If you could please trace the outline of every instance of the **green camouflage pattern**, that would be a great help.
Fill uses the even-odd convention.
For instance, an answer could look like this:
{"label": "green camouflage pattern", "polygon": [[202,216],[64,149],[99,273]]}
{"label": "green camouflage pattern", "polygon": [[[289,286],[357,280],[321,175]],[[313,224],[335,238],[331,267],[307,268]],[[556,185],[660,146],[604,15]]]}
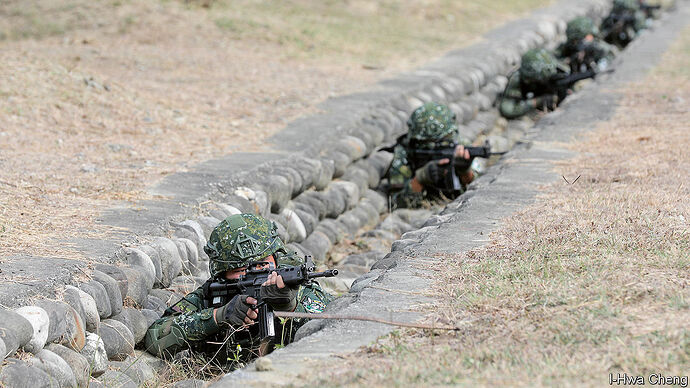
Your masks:
{"label": "green camouflage pattern", "polygon": [[557,74],[558,70],[558,61],[548,50],[541,48],[535,48],[527,51],[521,58],[521,64],[518,71],[522,83],[541,83],[546,81],[551,77]]}
{"label": "green camouflage pattern", "polygon": [[615,0],[612,11],[602,22],[600,27],[601,35],[606,42],[614,45],[619,48],[623,48],[633,40],[641,30],[646,27],[646,17],[640,6],[639,2],[635,0]]}
{"label": "green camouflage pattern", "polygon": [[538,109],[543,110],[548,101],[552,100],[554,95],[547,91],[551,78],[560,72],[570,73],[568,66],[561,62],[550,52],[541,48],[530,50],[523,55],[520,68],[510,76],[505,89],[500,98],[498,108],[502,116],[509,119],[515,119]]}
{"label": "green camouflage pattern", "polygon": [[591,34],[595,37],[597,37],[599,33],[598,29],[594,22],[591,18],[585,16],[581,16],[575,18],[568,22],[566,30],[566,35],[567,41],[572,44],[576,44],[583,40],[586,36]]}
{"label": "green camouflage pattern", "polygon": [[[393,159],[385,177],[387,181],[386,188],[389,197],[389,201],[391,208],[418,208],[424,205],[425,200],[432,199],[431,191],[427,188],[421,192],[412,191],[411,184],[412,179],[417,175],[424,175],[419,171],[429,166],[423,166],[414,171],[408,158],[407,144],[397,144],[393,151]],[[459,144],[467,146],[470,142],[456,134],[456,137],[452,139],[445,138],[439,139],[439,143],[451,141],[455,141]],[[473,165],[468,168],[473,170],[475,177],[479,175],[477,170]],[[467,169],[460,171],[455,170],[457,175],[461,175],[467,171]]]}
{"label": "green camouflage pattern", "polygon": [[[148,328],[145,339],[146,351],[160,357],[170,357],[182,350],[190,349],[222,358],[238,349],[250,350],[258,346],[256,337],[252,338],[246,330],[236,332],[224,325],[218,325],[213,317],[213,308],[205,308],[203,287],[200,287],[166,310],[162,317],[157,320]],[[300,287],[297,293],[297,303],[296,312],[321,313],[334,297],[323,290],[317,282],[313,282],[309,285]],[[276,318],[277,339],[284,344],[291,342],[297,330],[309,320],[305,319],[289,319],[282,321]],[[224,343],[224,352],[218,352],[219,348],[218,343]],[[244,357],[251,357],[252,351],[242,352]]]}
{"label": "green camouflage pattern", "polygon": [[614,60],[618,52],[617,48],[599,39],[595,39],[589,42],[567,42],[558,47],[556,51],[558,58],[565,61],[569,61],[571,72],[580,72],[590,70],[602,71],[606,69]]}
{"label": "green camouflage pattern", "polygon": [[231,215],[214,228],[204,249],[209,257],[209,269],[212,277],[217,278],[225,271],[246,266],[252,261],[258,261],[278,251],[286,252],[283,243],[278,236],[277,227],[271,222],[259,216],[250,214]]}
{"label": "green camouflage pattern", "polygon": [[415,110],[407,121],[408,129],[408,135],[407,133],[408,142],[417,144],[429,142],[437,142],[446,139],[452,139],[456,137],[458,133],[458,128],[456,124],[456,115],[447,106],[433,102],[428,102]]}
{"label": "green camouflage pattern", "polygon": [[614,0],[613,3],[612,12],[629,11],[635,11],[640,10],[639,0]]}

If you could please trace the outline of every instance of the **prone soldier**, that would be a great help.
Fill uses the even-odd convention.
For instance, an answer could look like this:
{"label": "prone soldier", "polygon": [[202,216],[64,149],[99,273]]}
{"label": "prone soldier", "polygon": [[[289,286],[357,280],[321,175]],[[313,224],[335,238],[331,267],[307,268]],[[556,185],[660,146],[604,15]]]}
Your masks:
{"label": "prone soldier", "polygon": [[[255,356],[267,353],[273,344],[268,343],[262,332],[265,328],[262,319],[267,311],[291,311],[311,313],[321,313],[333,298],[309,278],[328,275],[316,275],[308,276],[304,260],[295,253],[288,253],[278,235],[275,224],[259,216],[248,214],[239,214],[228,217],[215,227],[204,250],[208,254],[211,278],[203,285],[166,310],[164,314],[149,327],[145,339],[146,350],[161,357],[171,356],[180,351],[190,349],[211,355],[221,360],[239,360],[246,361]],[[289,319],[283,323],[277,321],[269,322],[272,337],[279,340],[284,344],[290,342],[298,328],[305,323],[305,319]],[[263,275],[256,287],[243,287],[249,275],[258,273]],[[295,270],[303,275],[300,282],[285,281],[279,273],[295,273]],[[238,291],[251,288],[258,291],[249,295]]]}
{"label": "prone soldier", "polygon": [[621,49],[628,45],[646,25],[646,19],[643,11],[641,10],[639,0],[614,0],[612,9],[610,13],[602,22],[600,28],[603,38],[607,42],[616,46]]}
{"label": "prone soldier", "polygon": [[556,56],[565,63],[568,64],[572,73],[578,73],[590,70],[599,71],[605,70],[611,63],[617,53],[616,47],[602,41],[599,37],[599,32],[597,27],[591,18],[584,16],[579,16],[567,23],[566,35],[567,39],[556,51]]}
{"label": "prone soldier", "polygon": [[553,54],[544,49],[538,49],[528,50],[522,57],[520,68],[510,76],[505,90],[499,101],[499,110],[501,115],[509,119],[518,118],[536,110],[553,111],[568,92],[568,87],[557,88],[557,79],[568,76],[570,72],[568,67],[556,59]]}
{"label": "prone soldier", "polygon": [[416,109],[407,121],[408,132],[399,138],[394,146],[382,150],[393,151],[393,159],[381,188],[389,195],[391,207],[420,207],[425,199],[434,199],[442,196],[453,198],[462,193],[468,184],[473,181],[477,172],[472,163],[473,156],[466,147],[469,142],[460,138],[455,114],[447,106],[432,102],[428,102]]}

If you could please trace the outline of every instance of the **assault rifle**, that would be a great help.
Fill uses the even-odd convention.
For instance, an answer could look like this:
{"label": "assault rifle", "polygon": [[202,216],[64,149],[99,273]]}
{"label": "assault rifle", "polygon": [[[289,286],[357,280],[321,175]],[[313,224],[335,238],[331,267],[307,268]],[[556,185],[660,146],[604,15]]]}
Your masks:
{"label": "assault rifle", "polygon": [[[458,144],[453,142],[446,146],[430,149],[418,148],[411,146],[408,152],[409,160],[414,171],[433,160],[449,159],[448,163],[439,166],[441,169],[441,176],[435,188],[445,194],[450,194],[461,189],[461,183],[455,172],[456,161],[455,154],[455,150]],[[470,166],[471,162],[475,157],[488,158],[494,155],[502,155],[508,152],[492,152],[490,145],[487,140],[483,146],[468,146],[464,147],[468,152],[470,157],[470,161],[465,161],[466,167]]]}
{"label": "assault rifle", "polygon": [[661,5],[660,4],[652,5],[646,3],[646,2],[642,1],[641,3],[640,1],[640,9],[645,15],[646,19],[652,18],[654,17],[655,11],[657,11],[661,9]]}
{"label": "assault rifle", "polygon": [[586,79],[593,78],[600,74],[613,72],[615,69],[607,69],[602,71],[589,70],[582,72],[569,74],[567,73],[558,73],[551,78],[547,84],[547,89],[546,93],[550,94],[557,95],[559,104],[567,96],[568,92],[576,82]]}
{"label": "assault rifle", "polygon": [[333,269],[321,272],[314,272],[315,268],[311,256],[306,256],[304,264],[297,266],[291,266],[279,268],[274,268],[272,263],[262,261],[252,262],[247,266],[246,273],[235,280],[220,280],[216,282],[206,283],[204,287],[204,293],[209,303],[208,307],[220,307],[228,302],[236,295],[248,295],[259,301],[254,308],[258,309],[257,321],[259,328],[259,337],[261,341],[261,351],[265,354],[270,351],[275,339],[274,314],[272,309],[261,297],[260,290],[262,285],[271,273],[275,272],[282,277],[286,287],[293,288],[310,283],[312,279],[323,277],[332,277],[337,276],[339,270]]}

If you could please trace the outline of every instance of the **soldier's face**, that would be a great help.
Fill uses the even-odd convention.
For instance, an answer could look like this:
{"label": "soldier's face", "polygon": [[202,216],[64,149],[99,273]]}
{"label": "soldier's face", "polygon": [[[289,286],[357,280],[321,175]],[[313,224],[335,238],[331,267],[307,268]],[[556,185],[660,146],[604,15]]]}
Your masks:
{"label": "soldier's face", "polygon": [[[242,275],[246,274],[246,267],[240,267],[224,272],[224,279],[234,280],[238,279]],[[268,263],[261,267],[257,267],[257,269],[263,269],[267,268],[271,263],[275,268],[276,264],[273,255],[269,255],[269,256],[263,259],[263,261]]]}

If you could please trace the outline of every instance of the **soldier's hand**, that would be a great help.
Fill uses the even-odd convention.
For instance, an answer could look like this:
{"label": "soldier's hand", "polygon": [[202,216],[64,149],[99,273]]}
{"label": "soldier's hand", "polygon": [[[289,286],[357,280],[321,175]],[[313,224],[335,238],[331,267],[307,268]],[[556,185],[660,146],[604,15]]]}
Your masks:
{"label": "soldier's hand", "polygon": [[285,311],[292,311],[296,306],[296,298],[297,294],[296,290],[286,286],[282,277],[273,271],[262,285],[260,291],[261,299],[270,305],[274,310]]}
{"label": "soldier's hand", "polygon": [[455,151],[455,158],[457,159],[461,159],[470,160],[470,158],[469,151],[465,149],[463,145],[457,145]]}
{"label": "soldier's hand", "polygon": [[245,327],[254,324],[255,320],[258,316],[258,312],[254,307],[258,302],[255,298],[245,295],[236,295],[225,305],[219,308],[216,312],[216,320],[220,323],[226,323],[234,327]]}

